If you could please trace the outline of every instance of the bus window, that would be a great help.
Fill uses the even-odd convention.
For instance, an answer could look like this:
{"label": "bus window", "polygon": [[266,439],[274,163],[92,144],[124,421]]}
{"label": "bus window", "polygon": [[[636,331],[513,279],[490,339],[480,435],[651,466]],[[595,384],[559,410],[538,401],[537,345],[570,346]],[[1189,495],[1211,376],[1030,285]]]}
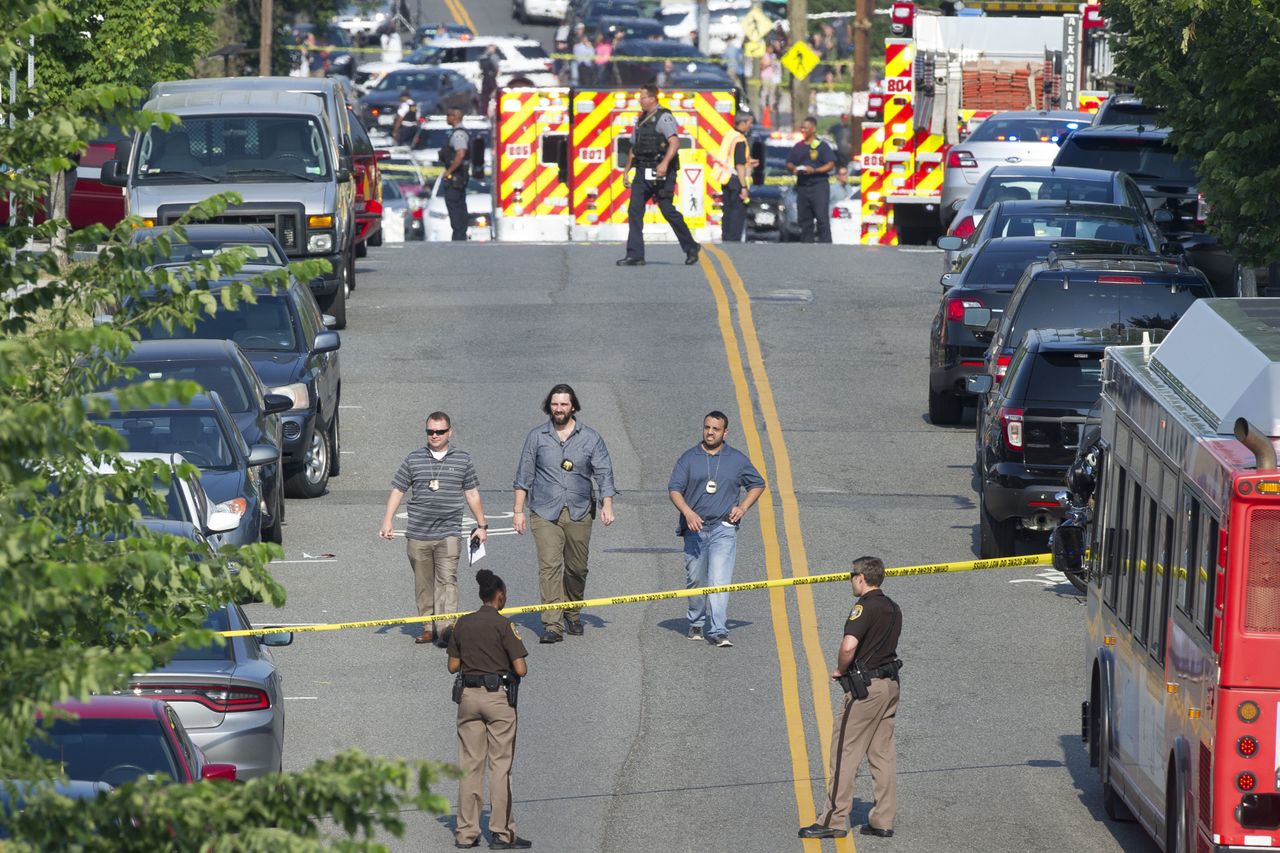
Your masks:
{"label": "bus window", "polygon": [[1216,519],[1208,518],[1206,537],[1201,544],[1197,570],[1197,614],[1200,629],[1206,637],[1212,637],[1216,582],[1217,545],[1219,535],[1219,524]]}
{"label": "bus window", "polygon": [[[1146,645],[1148,638],[1150,603],[1156,569],[1154,557],[1154,527],[1156,508],[1155,500],[1144,493],[1139,499],[1136,520],[1140,522],[1135,540],[1138,544],[1135,555],[1136,569],[1134,583],[1133,612],[1133,633],[1139,644]],[[1147,511],[1143,513],[1143,502]]]}
{"label": "bus window", "polygon": [[1188,493],[1183,492],[1184,510],[1181,515],[1183,547],[1177,570],[1175,589],[1177,607],[1184,613],[1190,616],[1194,613],[1196,581],[1196,562],[1198,558],[1198,547],[1200,531],[1201,513],[1199,501]]}
{"label": "bus window", "polygon": [[1113,498],[1106,506],[1105,535],[1103,562],[1103,572],[1105,576],[1104,599],[1106,603],[1118,612],[1117,601],[1121,554],[1119,531],[1126,490],[1126,471],[1117,458],[1113,462],[1115,474],[1115,488]]}
{"label": "bus window", "polygon": [[1159,512],[1158,519],[1157,549],[1155,556],[1155,573],[1152,577],[1152,606],[1149,627],[1151,656],[1157,661],[1163,661],[1165,645],[1167,637],[1167,620],[1169,611],[1168,592],[1173,585],[1165,581],[1172,574],[1173,521],[1165,512]]}

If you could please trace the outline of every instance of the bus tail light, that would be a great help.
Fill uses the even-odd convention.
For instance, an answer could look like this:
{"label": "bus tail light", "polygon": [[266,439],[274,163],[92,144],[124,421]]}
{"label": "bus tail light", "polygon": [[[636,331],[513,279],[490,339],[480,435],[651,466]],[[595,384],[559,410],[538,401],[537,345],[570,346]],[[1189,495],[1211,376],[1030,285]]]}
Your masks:
{"label": "bus tail light", "polygon": [[1023,416],[1025,411],[1021,408],[1005,407],[1000,409],[999,414],[1002,436],[1006,447],[1010,450],[1021,452],[1024,448],[1023,431]]}
{"label": "bus tail light", "polygon": [[1250,772],[1246,771],[1240,773],[1236,779],[1236,785],[1239,790],[1246,793],[1253,791],[1257,785],[1257,778]]}
{"label": "bus tail light", "polygon": [[1237,751],[1243,757],[1250,758],[1257,754],[1259,746],[1258,741],[1251,736],[1246,735],[1239,738],[1237,742]]}
{"label": "bus tail light", "polygon": [[1260,708],[1257,703],[1251,700],[1250,699],[1239,704],[1237,711],[1239,719],[1243,722],[1248,723],[1253,723],[1260,717]]}

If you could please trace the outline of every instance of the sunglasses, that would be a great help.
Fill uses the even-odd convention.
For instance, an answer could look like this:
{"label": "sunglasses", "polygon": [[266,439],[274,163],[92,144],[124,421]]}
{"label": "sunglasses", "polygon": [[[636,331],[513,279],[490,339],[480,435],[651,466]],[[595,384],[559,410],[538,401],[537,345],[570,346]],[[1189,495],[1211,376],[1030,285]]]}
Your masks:
{"label": "sunglasses", "polygon": [[427,429],[425,433],[429,436],[441,436],[446,434],[451,430],[448,428],[444,429],[437,430],[431,429]]}

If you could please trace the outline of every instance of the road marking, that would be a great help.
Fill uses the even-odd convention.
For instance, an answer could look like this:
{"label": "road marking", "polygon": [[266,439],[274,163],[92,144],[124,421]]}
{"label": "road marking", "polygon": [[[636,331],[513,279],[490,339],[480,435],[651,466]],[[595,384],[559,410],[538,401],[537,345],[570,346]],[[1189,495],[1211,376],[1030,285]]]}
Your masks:
{"label": "road marking", "polygon": [[[810,575],[790,459],[752,314],[751,299],[740,276],[728,255],[719,247],[707,246],[709,250],[725,270],[737,302],[738,318],[773,458],[792,574],[797,577]],[[816,724],[820,740],[820,755],[825,763],[830,753],[833,716],[830,692],[830,675],[817,630],[816,610],[811,587],[797,587],[797,608],[800,620],[801,641],[809,666]],[[837,849],[846,849],[841,841],[837,841]]]}
{"label": "road marking", "polygon": [[360,405],[339,405],[338,408],[339,410],[352,409],[363,409],[364,407]]}
{"label": "road marking", "polygon": [[467,25],[473,33],[478,33],[474,22],[463,4],[460,0],[444,0],[446,6],[454,18],[455,23]]}
{"label": "road marking", "polygon": [[286,696],[284,700],[318,700],[320,697],[312,696]]}
{"label": "road marking", "polygon": [[[786,609],[785,596],[778,590],[770,590],[771,620],[779,663],[782,696],[792,768],[793,789],[797,807],[798,826],[807,825],[816,813],[810,779],[811,771],[803,718],[801,713],[796,659]],[[753,409],[728,298],[721,279],[704,252],[699,260],[716,302],[718,324],[724,346],[749,456],[758,469],[767,470],[759,433],[755,425]],[[767,483],[766,492],[756,504],[759,508],[766,570],[769,579],[782,578],[780,548],[777,536],[777,521]],[[820,842],[802,841],[806,850],[821,850]]]}
{"label": "road marking", "polygon": [[336,558],[309,558],[298,560],[276,560],[270,561],[269,565],[294,564],[308,564],[321,563],[336,562]]}

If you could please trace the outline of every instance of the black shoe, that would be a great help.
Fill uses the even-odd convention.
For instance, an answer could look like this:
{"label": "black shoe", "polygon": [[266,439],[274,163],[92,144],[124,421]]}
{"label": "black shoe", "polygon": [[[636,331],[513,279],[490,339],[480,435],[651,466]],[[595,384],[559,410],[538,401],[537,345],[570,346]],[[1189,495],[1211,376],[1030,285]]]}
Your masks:
{"label": "black shoe", "polygon": [[700,246],[686,254],[685,265],[692,265],[698,263],[700,251]]}
{"label": "black shoe", "polygon": [[860,834],[885,838],[891,838],[894,834],[894,830],[890,829],[879,829],[868,824],[861,827]]}
{"label": "black shoe", "polygon": [[810,838],[825,839],[846,837],[848,831],[815,824],[802,828],[798,832],[798,837],[803,838]]}
{"label": "black shoe", "polygon": [[564,639],[561,633],[554,631],[548,631],[542,635],[539,642],[542,644],[549,644],[561,642]]}
{"label": "black shoe", "polygon": [[533,846],[532,842],[515,835],[511,841],[501,841],[495,840],[490,843],[489,848],[495,850],[518,849],[528,849]]}
{"label": "black shoe", "polygon": [[645,265],[645,261],[643,258],[639,258],[628,256],[620,259],[616,262],[616,266],[641,266]]}
{"label": "black shoe", "polygon": [[479,836],[470,842],[466,843],[459,841],[455,841],[455,848],[464,849],[476,848],[480,842]]}
{"label": "black shoe", "polygon": [[580,620],[566,620],[566,631],[569,635],[582,636],[584,633],[584,627]]}

